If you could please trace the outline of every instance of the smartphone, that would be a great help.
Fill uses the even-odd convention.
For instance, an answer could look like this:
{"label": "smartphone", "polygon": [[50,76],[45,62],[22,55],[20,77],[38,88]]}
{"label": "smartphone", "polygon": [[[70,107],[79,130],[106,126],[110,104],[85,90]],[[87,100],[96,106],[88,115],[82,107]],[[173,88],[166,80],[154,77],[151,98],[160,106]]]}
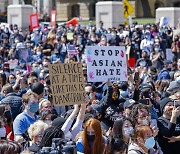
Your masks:
{"label": "smartphone", "polygon": [[180,100],[174,100],[174,105],[176,108],[180,106]]}
{"label": "smartphone", "polygon": [[140,99],[139,102],[140,103],[145,105],[149,105],[149,99]]}
{"label": "smartphone", "polygon": [[139,79],[139,72],[135,72],[134,79],[134,81],[138,81]]}

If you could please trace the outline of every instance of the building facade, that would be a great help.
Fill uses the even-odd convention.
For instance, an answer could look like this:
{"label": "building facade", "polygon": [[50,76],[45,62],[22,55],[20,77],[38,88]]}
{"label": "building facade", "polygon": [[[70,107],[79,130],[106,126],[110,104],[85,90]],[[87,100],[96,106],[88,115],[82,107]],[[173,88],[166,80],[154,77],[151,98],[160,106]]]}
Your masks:
{"label": "building facade", "polygon": [[[56,0],[57,19],[57,21],[65,21],[73,18],[74,17],[80,17],[84,20],[96,19],[95,18],[95,6],[98,1],[101,1],[99,0]],[[180,7],[180,1],[178,0],[129,0],[129,1],[135,9],[134,14],[133,12],[132,17],[155,17],[155,10],[159,7]],[[118,1],[123,1],[121,0],[115,0]]]}

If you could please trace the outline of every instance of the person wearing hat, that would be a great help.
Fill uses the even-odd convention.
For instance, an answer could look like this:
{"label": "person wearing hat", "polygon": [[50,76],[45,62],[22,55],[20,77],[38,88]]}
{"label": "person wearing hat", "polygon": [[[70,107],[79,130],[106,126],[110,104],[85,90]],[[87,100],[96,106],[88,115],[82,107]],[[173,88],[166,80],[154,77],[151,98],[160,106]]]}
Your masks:
{"label": "person wearing hat", "polygon": [[162,53],[160,48],[160,44],[159,43],[155,43],[153,47],[153,49],[151,53],[150,54],[150,59],[152,62],[152,66],[153,66],[159,70],[161,70],[163,68],[163,64]]}
{"label": "person wearing hat", "polygon": [[159,127],[158,140],[159,144],[164,154],[179,154],[180,140],[180,103],[175,103],[172,99],[168,98],[164,98],[164,99],[160,101],[160,108],[162,115],[158,120],[158,129]]}
{"label": "person wearing hat", "polygon": [[160,80],[171,79],[169,72],[171,68],[171,61],[167,60],[164,62],[164,64],[163,69],[159,72],[157,80]]}
{"label": "person wearing hat", "polygon": [[125,117],[129,117],[129,115],[133,106],[134,105],[138,103],[132,99],[129,99],[125,101],[123,105]]}
{"label": "person wearing hat", "polygon": [[144,34],[146,35],[144,35],[145,37],[142,41],[141,40],[140,49],[148,53],[148,55],[151,53],[154,41],[151,37],[151,34],[149,30],[146,30]]}
{"label": "person wearing hat", "polygon": [[43,96],[44,94],[44,85],[40,82],[37,82],[33,83],[31,87],[31,91],[35,93],[39,96],[39,99],[45,97]]}

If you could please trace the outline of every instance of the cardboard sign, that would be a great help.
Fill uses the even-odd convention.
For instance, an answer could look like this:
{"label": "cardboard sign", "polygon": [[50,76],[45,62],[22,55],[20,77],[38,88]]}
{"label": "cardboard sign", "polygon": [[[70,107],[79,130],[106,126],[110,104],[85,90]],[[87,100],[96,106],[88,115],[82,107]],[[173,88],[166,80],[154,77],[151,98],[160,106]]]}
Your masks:
{"label": "cardboard sign", "polygon": [[52,10],[51,13],[51,26],[55,26],[56,24],[56,10]]}
{"label": "cardboard sign", "polygon": [[85,97],[85,88],[83,74],[82,68],[82,64],[80,63],[68,63],[64,64],[52,64],[48,66],[49,70],[51,87],[52,91],[53,100],[55,105],[60,106],[77,104],[81,104],[84,103]]}
{"label": "cardboard sign", "polygon": [[126,58],[125,47],[121,46],[114,47],[112,46],[90,46],[86,48],[87,58],[87,71],[88,81],[91,82],[99,82],[108,81],[108,79],[116,81],[127,81],[127,76],[128,78],[127,71],[127,65]]}
{"label": "cardboard sign", "polygon": [[73,37],[74,33],[67,33],[67,40],[73,40]]}
{"label": "cardboard sign", "polygon": [[31,30],[32,30],[39,27],[38,13],[37,15],[37,13],[35,14],[31,14],[30,17],[30,26]]}

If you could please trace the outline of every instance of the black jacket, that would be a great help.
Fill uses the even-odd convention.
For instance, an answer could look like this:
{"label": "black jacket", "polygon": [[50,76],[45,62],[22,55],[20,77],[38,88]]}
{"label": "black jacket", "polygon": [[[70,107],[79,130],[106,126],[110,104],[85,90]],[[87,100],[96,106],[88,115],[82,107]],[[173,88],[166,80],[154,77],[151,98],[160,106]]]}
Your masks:
{"label": "black jacket", "polygon": [[159,131],[158,138],[158,142],[164,154],[179,154],[180,141],[172,143],[167,142],[170,141],[166,138],[165,137],[179,136],[180,134],[180,120],[178,117],[177,122],[176,124],[172,123],[167,119],[162,116],[158,119],[158,125]]}
{"label": "black jacket", "polygon": [[120,113],[122,107],[121,106],[122,103],[120,103],[126,100],[118,100],[120,99],[114,100],[112,98],[113,89],[110,85],[107,89],[107,91],[106,95],[102,98],[98,104],[101,109],[102,118],[100,119],[101,121],[101,123],[103,127],[103,129],[108,130],[108,128],[113,126],[115,120],[119,117]]}

